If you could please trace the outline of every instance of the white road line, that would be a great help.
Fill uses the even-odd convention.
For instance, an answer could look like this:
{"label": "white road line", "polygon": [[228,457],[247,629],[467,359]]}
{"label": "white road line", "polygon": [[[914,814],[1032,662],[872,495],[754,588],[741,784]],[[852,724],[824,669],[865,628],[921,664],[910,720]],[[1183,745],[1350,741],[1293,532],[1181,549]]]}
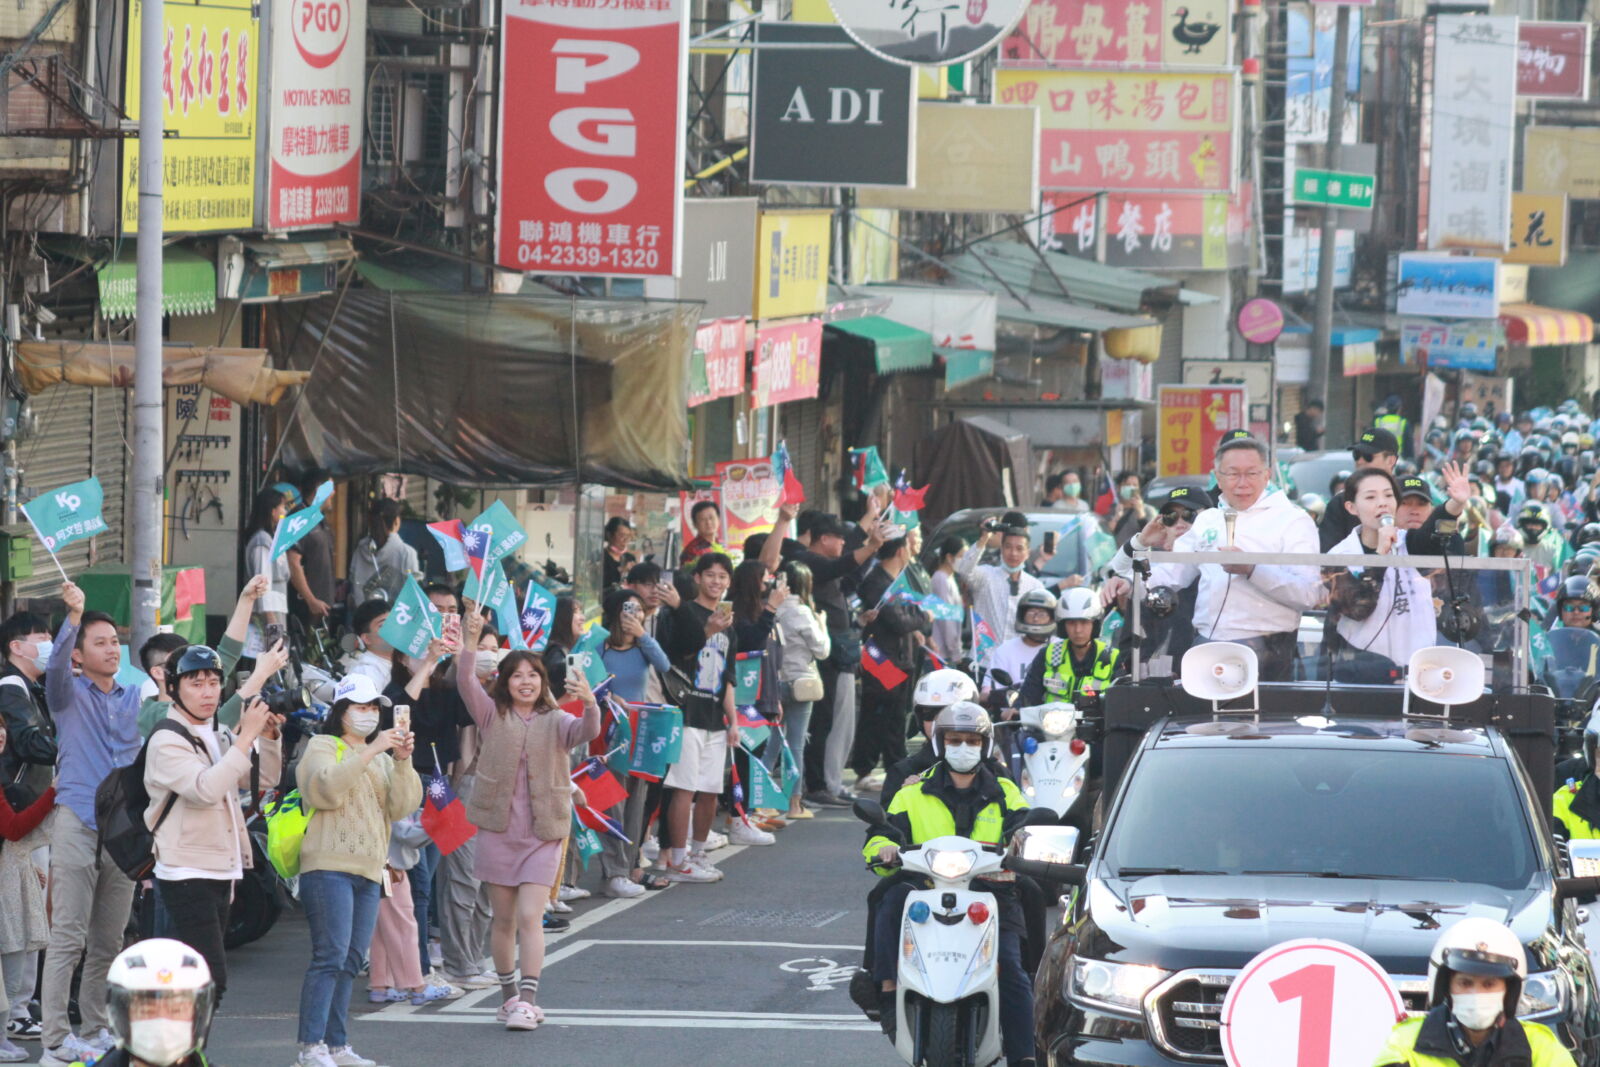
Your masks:
{"label": "white road line", "polygon": [[[626,1012],[546,1008],[546,1026],[641,1027],[711,1029],[780,1029],[878,1032],[879,1026],[853,1015],[826,1015],[743,1013],[665,1012],[630,1010]],[[436,1012],[424,1014],[385,1015],[386,1019],[405,1021],[496,1025],[493,1011],[477,1012]],[[385,1013],[374,1013],[360,1018],[374,1018]]]}

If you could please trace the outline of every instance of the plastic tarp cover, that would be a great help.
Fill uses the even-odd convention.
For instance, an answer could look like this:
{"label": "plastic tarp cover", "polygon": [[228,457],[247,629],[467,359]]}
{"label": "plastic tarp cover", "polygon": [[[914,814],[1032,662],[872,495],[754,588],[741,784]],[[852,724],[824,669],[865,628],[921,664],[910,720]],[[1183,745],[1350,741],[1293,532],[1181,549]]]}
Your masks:
{"label": "plastic tarp cover", "polygon": [[1034,506],[1034,479],[1032,473],[1032,450],[1028,435],[1014,428],[982,417],[959,418],[922,439],[913,449],[914,482],[931,485],[923,514],[925,522],[935,522],[962,508],[1007,506],[1004,471],[1008,471],[1015,507],[1025,510]]}
{"label": "plastic tarp cover", "polygon": [[291,466],[319,466],[341,476],[397,471],[459,484],[547,484],[572,482],[575,467],[585,482],[617,486],[687,485],[688,373],[695,331],[703,305],[696,302],[579,299],[539,296],[351,290],[340,299],[282,306],[272,347],[287,365],[310,372],[310,380],[292,405],[279,405],[283,457]]}
{"label": "plastic tarp cover", "polygon": [[[273,369],[268,353],[265,349],[167,345],[163,346],[163,384],[167,386],[199,384],[239,404],[278,404],[288,387],[303,384],[306,374]],[[135,345],[76,340],[64,341],[21,342],[17,346],[15,370],[24,390],[32,395],[58,384],[98,387],[132,388],[134,375]]]}

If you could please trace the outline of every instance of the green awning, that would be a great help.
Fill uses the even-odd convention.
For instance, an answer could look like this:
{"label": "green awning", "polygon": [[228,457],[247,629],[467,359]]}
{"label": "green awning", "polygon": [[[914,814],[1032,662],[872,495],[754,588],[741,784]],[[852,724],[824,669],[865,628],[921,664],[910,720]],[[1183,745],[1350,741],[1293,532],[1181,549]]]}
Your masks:
{"label": "green awning", "polygon": [[879,316],[866,316],[859,318],[827,323],[828,328],[870,341],[874,346],[877,372],[881,374],[929,368],[933,365],[933,337],[928,333]]}
{"label": "green awning", "polygon": [[[183,316],[205,314],[216,310],[217,282],[214,262],[194,251],[170,245],[163,251],[163,286],[162,307],[164,315]],[[131,242],[122,245],[118,257],[99,268],[98,279],[101,314],[108,318],[132,318],[135,314],[137,289],[136,246]]]}

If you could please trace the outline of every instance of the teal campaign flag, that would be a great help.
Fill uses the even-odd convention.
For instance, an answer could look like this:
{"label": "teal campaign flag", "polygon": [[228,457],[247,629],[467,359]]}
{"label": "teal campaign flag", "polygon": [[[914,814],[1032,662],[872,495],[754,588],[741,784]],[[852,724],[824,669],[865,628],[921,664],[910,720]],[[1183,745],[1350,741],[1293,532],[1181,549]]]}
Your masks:
{"label": "teal campaign flag", "polygon": [[549,644],[557,603],[556,595],[536,581],[530,579],[522,610],[519,627],[525,647],[536,653],[543,653]]}
{"label": "teal campaign flag", "polygon": [[574,811],[571,820],[572,849],[578,856],[585,870],[590,859],[602,851],[602,845],[598,834],[592,829],[582,824]]}
{"label": "teal campaign flag", "polygon": [[103,492],[97,477],[91,477],[85,480],[46,491],[24,505],[22,509],[47,551],[54,555],[57,550],[67,545],[106,531],[107,527],[102,514]]}
{"label": "teal campaign flag", "polygon": [[736,654],[735,671],[735,703],[739,708],[755,704],[760,695],[763,651]]}
{"label": "teal campaign flag", "polygon": [[[496,565],[526,542],[527,535],[505,504],[497,500],[468,524],[468,528],[489,534],[489,540],[484,552],[484,572]],[[476,574],[469,574],[463,592],[465,597],[479,603],[489,602],[479,597],[481,581]]]}
{"label": "teal campaign flag", "polygon": [[902,569],[887,588],[875,607],[882,607],[902,599],[907,599],[913,602],[921,603],[922,597],[912,590],[909,580],[909,567]]}
{"label": "teal campaign flag", "polygon": [[591,650],[581,652],[576,650],[568,655],[567,661],[569,670],[575,668],[582,671],[591,688],[596,690],[610,675],[599,652]]}
{"label": "teal campaign flag", "polygon": [[921,599],[920,604],[932,619],[939,621],[953,621],[960,622],[963,618],[963,612],[960,606],[951,604],[936,594],[931,593]]}
{"label": "teal campaign flag", "polygon": [[746,761],[748,772],[748,806],[749,810],[764,809],[786,810],[789,804],[789,795],[778,782],[774,781],[759,757],[753,755]]}
{"label": "teal campaign flag", "polygon": [[606,628],[597,623],[588,628],[579,638],[573,647],[573,652],[599,652],[603,647],[610,634]]}
{"label": "teal campaign flag", "polygon": [[408,576],[379,632],[379,637],[392,647],[414,658],[423,656],[431,640],[441,635],[441,616],[413,577]]}
{"label": "teal campaign flag", "polygon": [[486,577],[480,592],[483,598],[479,605],[491,608],[494,614],[496,629],[509,640],[509,647],[514,650],[522,650],[527,648],[520,623],[520,613],[516,604],[514,589],[504,572],[504,568],[497,563],[485,571]]}
{"label": "teal campaign flag", "polygon": [[890,485],[890,480],[876,446],[869,446],[864,448],[853,448],[849,450],[851,458],[854,484],[859,491],[868,492],[880,485]]}
{"label": "teal campaign flag", "polygon": [[780,787],[784,793],[792,797],[799,786],[801,781],[801,770],[795,755],[781,731],[775,734],[782,743],[781,762],[781,776]]}
{"label": "teal campaign flag", "polygon": [[319,524],[323,521],[324,517],[321,504],[314,504],[284,516],[278,524],[271,549],[270,559],[274,560],[278,559]]}
{"label": "teal campaign flag", "polygon": [[635,725],[627,772],[632,776],[654,782],[662,781],[670,765],[678,760],[681,754],[683,719],[681,710],[670,705],[632,705]]}

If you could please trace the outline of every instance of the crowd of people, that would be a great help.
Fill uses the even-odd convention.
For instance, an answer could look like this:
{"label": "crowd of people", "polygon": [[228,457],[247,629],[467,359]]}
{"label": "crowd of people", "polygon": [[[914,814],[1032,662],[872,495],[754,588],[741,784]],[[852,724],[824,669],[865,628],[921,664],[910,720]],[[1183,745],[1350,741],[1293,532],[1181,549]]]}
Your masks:
{"label": "crowd of people", "polygon": [[[1046,505],[1094,524],[1117,545],[1108,562],[1080,574],[1046,574],[1051,551],[1021,511],[994,516],[971,541],[946,534],[926,546],[915,514],[893,510],[892,493],[870,492],[858,522],[785,504],[770,532],[724,547],[716,505],[696,504],[676,570],[633,556],[627,519],[607,523],[599,602],[557,597],[547,643],[531,652],[496,630],[497,614],[463,596],[462,576],[430,575],[423,590],[444,625],[417,656],[392,648],[382,635],[401,588],[424,576],[418,552],[401,537],[401,505],[376,501],[341,589],[325,524],[276,557],[272,538],[283,515],[315,497],[323,472],[258,493],[243,553],[250,572],[215,649],[162,632],[134,654],[145,680],[128,678],[118,625],[66,582],[59,625],[26,610],[0,622],[0,898],[2,1063],[32,1058],[20,1042],[40,1041],[45,1067],[88,1062],[115,1046],[105,982],[130,925],[189,947],[205,963],[211,1006],[222,1010],[229,982],[225,938],[235,883],[263,859],[247,831],[267,792],[297,790],[305,815],[292,883],[312,936],[297,1025],[297,1067],[371,1067],[347,1033],[349,999],[364,974],[369,1002],[421,1004],[492,988],[508,1030],[537,1029],[545,931],[562,928],[590,858],[571,846],[575,811],[589,802],[573,774],[597,755],[619,787],[599,841],[597,891],[618,899],[721,879],[719,848],[775,846],[788,825],[869,794],[889,798],[936,768],[928,745],[912,751],[940,709],[970,696],[947,668],[962,666],[994,715],[1104,687],[1126,672],[1135,642],[1158,672],[1196,640],[1236,640],[1256,648],[1264,679],[1293,677],[1302,614],[1334,604],[1330,639],[1394,665],[1438,637],[1436,592],[1416,570],[1379,568],[1352,588],[1306,567],[1228,561],[1226,553],[1475,554],[1531,558],[1548,613],[1544,629],[1592,626],[1598,599],[1589,573],[1600,557],[1600,470],[1592,446],[1599,425],[1571,405],[1482,418],[1468,406],[1412,443],[1380,423],[1358,435],[1352,467],[1326,488],[1288,485],[1267,444],[1236,430],[1218,446],[1212,480],[1149,494],[1138,472],[1093,476],[1105,490],[1086,500],[1082,472],[1062,470],[1046,481]],[[344,625],[354,639],[311,727],[262,695],[299,666],[284,637],[289,622]],[[102,860],[96,796],[110,775],[130,765],[141,768],[152,863],[140,878]],[[677,755],[658,775],[629,773],[630,706],[681,712]],[[1158,564],[1146,575],[1143,632],[1130,625],[1132,578],[1145,549],[1222,552],[1218,565]],[[459,795],[474,834],[441,848],[423,819],[425,789],[442,805]],[[750,805],[755,777],[778,785]]]}

